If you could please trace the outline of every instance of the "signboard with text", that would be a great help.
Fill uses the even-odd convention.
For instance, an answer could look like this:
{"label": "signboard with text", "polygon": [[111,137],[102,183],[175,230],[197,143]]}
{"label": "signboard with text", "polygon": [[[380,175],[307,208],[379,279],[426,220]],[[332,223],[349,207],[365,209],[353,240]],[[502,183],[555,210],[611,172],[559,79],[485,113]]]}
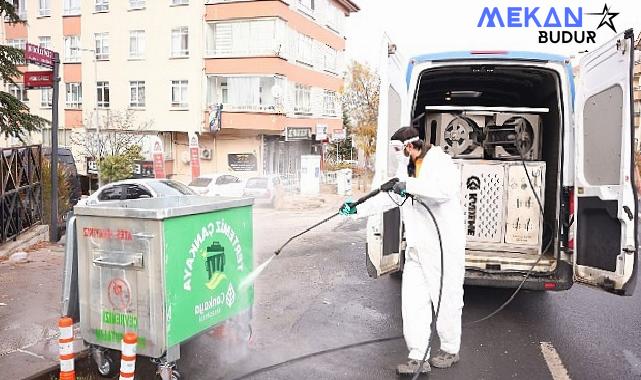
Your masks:
{"label": "signboard with text", "polygon": [[304,127],[286,127],[286,141],[306,140],[310,140],[312,136],[312,128]]}
{"label": "signboard with text", "polygon": [[166,178],[165,172],[165,168],[164,153],[162,142],[159,138],[155,139],[152,157],[153,161],[153,169],[155,178]]}
{"label": "signboard with text", "polygon": [[192,179],[200,176],[200,153],[198,137],[196,134],[190,134],[189,137],[190,164]]}
{"label": "signboard with text", "polygon": [[44,88],[53,88],[53,71],[34,71],[32,72],[23,72],[23,80],[25,88],[29,89]]}
{"label": "signboard with text", "polygon": [[228,154],[228,165],[232,171],[257,171],[257,159],[255,155],[251,153],[247,153],[245,154]]}
{"label": "signboard with text", "polygon": [[25,47],[25,60],[31,63],[38,65],[52,67],[54,62],[54,51],[40,47],[40,46],[28,43],[27,43]]}

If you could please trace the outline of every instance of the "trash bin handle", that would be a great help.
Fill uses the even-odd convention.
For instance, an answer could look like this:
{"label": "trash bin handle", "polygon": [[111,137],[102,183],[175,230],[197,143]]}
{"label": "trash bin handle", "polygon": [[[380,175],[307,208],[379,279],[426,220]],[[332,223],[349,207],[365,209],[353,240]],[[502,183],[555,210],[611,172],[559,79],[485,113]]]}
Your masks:
{"label": "trash bin handle", "polygon": [[93,264],[100,266],[107,266],[123,268],[134,267],[139,268],[143,267],[142,257],[137,257],[125,262],[111,261],[105,260],[105,256],[100,256],[93,260]]}

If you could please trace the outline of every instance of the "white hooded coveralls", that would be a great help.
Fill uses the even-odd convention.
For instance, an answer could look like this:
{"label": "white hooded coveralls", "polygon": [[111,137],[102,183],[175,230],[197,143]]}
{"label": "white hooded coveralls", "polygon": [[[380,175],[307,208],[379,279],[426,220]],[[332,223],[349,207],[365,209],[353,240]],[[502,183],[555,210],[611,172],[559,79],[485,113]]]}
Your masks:
{"label": "white hooded coveralls", "polygon": [[[436,327],[441,343],[441,350],[450,353],[459,353],[461,338],[461,317],[463,305],[463,285],[465,270],[465,232],[463,211],[460,200],[460,177],[458,168],[449,156],[438,146],[432,146],[424,157],[416,178],[401,177],[400,180],[406,182],[406,192],[418,197],[429,206],[437,221],[441,233],[444,255],[444,272],[442,294],[439,316]],[[441,259],[438,234],[431,217],[422,205],[408,198],[401,211],[405,229],[407,247],[405,253],[405,262],[402,283],[402,304],[403,332],[409,352],[409,359],[422,360],[428,347],[432,317],[432,302],[435,310],[438,304]],[[368,202],[358,207],[358,217],[394,207],[386,193],[373,198],[378,202]]]}

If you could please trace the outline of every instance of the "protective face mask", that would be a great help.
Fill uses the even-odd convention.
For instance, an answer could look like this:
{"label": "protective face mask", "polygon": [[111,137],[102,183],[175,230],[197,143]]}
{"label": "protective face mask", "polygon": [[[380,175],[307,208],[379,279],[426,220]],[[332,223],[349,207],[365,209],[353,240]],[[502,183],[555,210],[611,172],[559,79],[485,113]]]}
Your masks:
{"label": "protective face mask", "polygon": [[405,155],[404,149],[399,151],[394,152],[397,162],[399,168],[406,169],[409,164],[409,157]]}

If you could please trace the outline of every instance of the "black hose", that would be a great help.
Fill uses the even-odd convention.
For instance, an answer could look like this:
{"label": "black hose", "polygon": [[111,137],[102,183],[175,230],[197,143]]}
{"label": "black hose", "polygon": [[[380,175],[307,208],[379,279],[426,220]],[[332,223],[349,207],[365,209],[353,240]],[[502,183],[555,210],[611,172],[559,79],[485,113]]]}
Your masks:
{"label": "black hose", "polygon": [[284,361],[276,363],[267,367],[260,368],[232,379],[233,380],[239,380],[265,372],[279,368],[290,364],[322,355],[367,345],[376,343],[380,343],[403,339],[403,336],[396,336],[394,337],[382,338],[358,342],[342,346],[315,352]]}

